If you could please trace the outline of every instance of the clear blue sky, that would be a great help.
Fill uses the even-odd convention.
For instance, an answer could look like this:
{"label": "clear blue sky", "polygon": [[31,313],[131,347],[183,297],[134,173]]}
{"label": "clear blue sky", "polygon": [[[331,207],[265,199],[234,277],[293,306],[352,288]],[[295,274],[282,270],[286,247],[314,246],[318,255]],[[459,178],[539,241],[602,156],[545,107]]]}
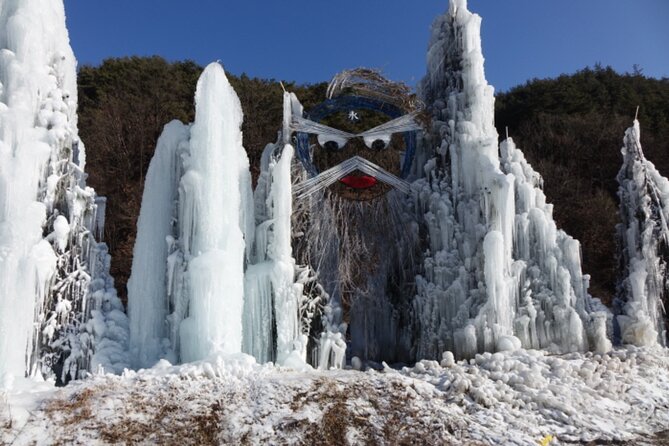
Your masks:
{"label": "clear blue sky", "polygon": [[[72,45],[80,64],[99,64],[104,58],[134,55],[160,55],[169,60],[191,59],[203,65],[218,59],[233,74],[309,82],[325,81],[342,69],[363,66],[382,69],[387,77],[414,85],[425,73],[425,55],[430,25],[435,17],[447,10],[448,0],[194,0],[190,2],[166,0],[65,0],[66,15]],[[630,71],[637,63],[649,77],[669,77],[669,0],[469,0],[469,9],[482,16],[483,47],[488,81],[500,92],[534,77],[553,77],[599,63],[622,72]]]}

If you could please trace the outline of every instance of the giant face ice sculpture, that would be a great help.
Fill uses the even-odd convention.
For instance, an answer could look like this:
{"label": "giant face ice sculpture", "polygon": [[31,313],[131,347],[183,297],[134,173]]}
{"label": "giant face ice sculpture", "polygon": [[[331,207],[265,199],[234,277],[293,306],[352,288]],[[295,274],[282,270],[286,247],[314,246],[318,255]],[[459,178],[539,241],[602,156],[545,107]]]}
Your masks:
{"label": "giant face ice sculpture", "polygon": [[293,115],[291,119],[291,129],[295,131],[297,154],[309,175],[309,179],[298,186],[297,194],[306,195],[325,188],[344,198],[356,200],[370,200],[383,195],[393,188],[406,192],[410,190],[405,180],[410,170],[416,143],[416,131],[421,128],[417,121],[418,111],[405,86],[389,82],[374,71],[358,69],[341,73],[334,78],[328,89],[328,99],[311,110],[303,116]]}

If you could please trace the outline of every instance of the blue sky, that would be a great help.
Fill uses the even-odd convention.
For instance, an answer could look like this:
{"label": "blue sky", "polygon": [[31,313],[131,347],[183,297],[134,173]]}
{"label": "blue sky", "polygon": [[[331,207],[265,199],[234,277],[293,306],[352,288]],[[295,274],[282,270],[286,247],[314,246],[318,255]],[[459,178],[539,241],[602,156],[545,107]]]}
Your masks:
{"label": "blue sky", "polygon": [[[425,55],[430,25],[435,17],[447,10],[447,0],[243,0],[195,0],[188,2],[168,0],[65,0],[66,15],[72,45],[80,64],[97,64],[107,57],[158,54],[169,60],[191,59],[203,65],[219,59],[227,70],[235,74],[308,82],[325,81],[342,69],[363,66],[381,69],[387,77],[414,85],[425,73]],[[634,63],[642,68],[644,75],[669,78],[669,0],[469,0],[468,8],[482,16],[483,47],[488,81],[500,92],[534,77],[553,77],[599,63],[622,72],[631,71]]]}

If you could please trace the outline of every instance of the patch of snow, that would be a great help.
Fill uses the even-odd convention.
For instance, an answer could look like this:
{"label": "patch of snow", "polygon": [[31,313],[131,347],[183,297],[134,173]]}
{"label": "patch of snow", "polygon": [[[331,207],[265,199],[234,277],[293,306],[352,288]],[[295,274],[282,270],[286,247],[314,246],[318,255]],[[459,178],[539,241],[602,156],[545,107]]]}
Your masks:
{"label": "patch of snow", "polygon": [[[207,441],[219,444],[246,440],[251,443],[297,443],[309,440],[347,444],[417,441],[425,443],[533,445],[550,435],[560,444],[598,442],[628,442],[634,444],[653,444],[654,433],[666,430],[669,425],[669,350],[629,347],[604,354],[578,353],[551,355],[541,351],[523,350],[478,354],[470,360],[454,361],[452,354],[444,353],[443,365],[426,359],[409,368],[359,371],[339,370],[324,372],[314,370],[294,371],[266,364],[261,365],[248,355],[215,356],[204,361],[174,366],[162,359],[151,369],[127,372],[120,376],[99,374],[59,390],[44,390],[47,386],[28,383],[0,396],[0,440],[16,444],[45,443],[45,439],[80,444],[126,442]],[[13,413],[8,429],[8,412]]]}

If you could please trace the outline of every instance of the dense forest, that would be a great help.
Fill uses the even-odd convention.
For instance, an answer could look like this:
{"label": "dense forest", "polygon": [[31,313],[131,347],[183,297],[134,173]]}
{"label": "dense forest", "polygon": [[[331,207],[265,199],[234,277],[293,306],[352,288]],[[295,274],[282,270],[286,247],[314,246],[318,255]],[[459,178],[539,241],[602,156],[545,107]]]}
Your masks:
{"label": "dense forest", "polygon": [[[584,271],[592,275],[591,293],[609,302],[615,292],[617,202],[615,177],[622,162],[620,151],[624,130],[631,125],[638,105],[645,153],[664,175],[669,175],[669,79],[658,80],[645,77],[638,68],[631,74],[619,74],[610,68],[597,66],[555,79],[533,80],[496,96],[496,124],[501,137],[508,131],[533,165],[544,177],[545,193],[555,206],[554,215],[560,227],[582,242]],[[86,145],[88,183],[108,199],[105,238],[113,255],[112,270],[120,296],[125,296],[145,175],[162,127],[173,118],[190,123],[194,116],[193,95],[201,67],[190,61],[170,63],[159,57],[108,59],[99,66],[84,66],[79,71],[79,134]],[[276,140],[282,113],[282,87],[279,81],[228,75],[244,109],[243,139],[255,177],[264,145]],[[326,82],[306,86],[283,81],[284,88],[296,93],[307,109],[324,99]]]}
{"label": "dense forest", "polygon": [[638,67],[633,74],[619,74],[609,67],[596,66],[584,69],[572,75],[562,75],[556,79],[532,80],[496,97],[496,123],[499,135],[505,135],[506,128],[532,165],[544,177],[544,189],[549,201],[554,204],[554,216],[559,227],[582,242],[583,270],[592,276],[590,293],[609,302],[616,289],[617,251],[615,232],[619,220],[616,176],[622,164],[621,148],[624,132],[632,124],[637,108],[642,131],[641,139],[645,155],[665,176],[669,175],[669,79],[658,80],[644,77]]}

